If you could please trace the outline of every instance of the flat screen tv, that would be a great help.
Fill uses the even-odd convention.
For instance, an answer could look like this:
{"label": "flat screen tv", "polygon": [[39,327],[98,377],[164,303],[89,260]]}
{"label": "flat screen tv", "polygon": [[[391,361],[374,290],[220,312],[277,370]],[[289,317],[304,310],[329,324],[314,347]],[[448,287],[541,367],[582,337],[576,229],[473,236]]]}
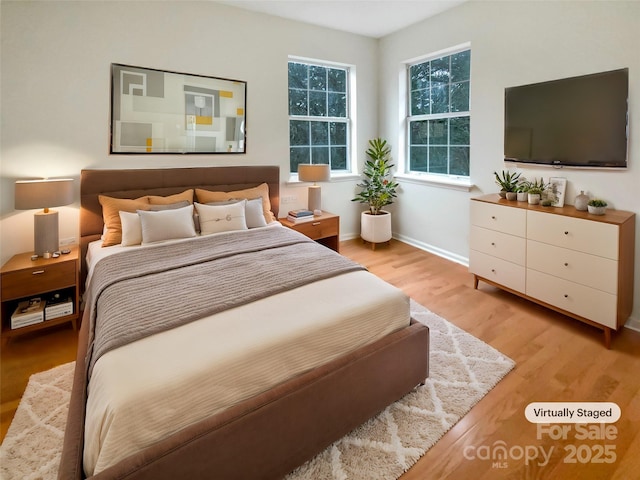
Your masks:
{"label": "flat screen tv", "polygon": [[627,167],[628,110],[628,68],[522,86],[505,88],[505,112],[504,151],[505,161],[541,164],[554,166],[623,168]]}

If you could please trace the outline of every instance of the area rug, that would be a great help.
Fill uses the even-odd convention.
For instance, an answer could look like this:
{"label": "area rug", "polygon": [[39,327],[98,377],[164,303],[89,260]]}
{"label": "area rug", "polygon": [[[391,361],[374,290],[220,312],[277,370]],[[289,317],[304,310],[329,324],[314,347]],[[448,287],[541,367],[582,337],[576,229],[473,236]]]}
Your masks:
{"label": "area rug", "polygon": [[[317,456],[287,476],[287,480],[348,480],[397,479],[405,472],[514,367],[513,361],[496,350],[420,305],[411,301],[412,317],[430,327],[430,374],[425,384],[388,407],[378,415],[330,446]],[[56,478],[66,421],[74,364],[70,363],[33,375],[30,379],[11,425],[0,449],[0,479],[48,480]]]}

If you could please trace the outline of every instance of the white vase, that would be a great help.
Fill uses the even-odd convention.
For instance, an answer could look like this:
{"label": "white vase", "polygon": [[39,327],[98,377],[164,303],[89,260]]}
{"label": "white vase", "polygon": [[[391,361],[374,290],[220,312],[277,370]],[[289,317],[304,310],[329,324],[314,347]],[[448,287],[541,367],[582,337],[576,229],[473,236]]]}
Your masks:
{"label": "white vase", "polygon": [[541,194],[528,193],[528,203],[532,205],[536,205],[540,203]]}
{"label": "white vase", "polygon": [[381,210],[379,215],[372,215],[368,210],[361,213],[361,236],[363,240],[373,243],[383,243],[388,241],[392,238],[391,223],[391,214],[387,211]]}

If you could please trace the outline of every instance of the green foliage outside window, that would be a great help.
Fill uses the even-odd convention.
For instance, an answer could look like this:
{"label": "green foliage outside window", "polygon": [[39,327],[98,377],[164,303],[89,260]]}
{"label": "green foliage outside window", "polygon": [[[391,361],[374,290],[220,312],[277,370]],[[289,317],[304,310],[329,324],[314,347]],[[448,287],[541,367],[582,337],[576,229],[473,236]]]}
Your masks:
{"label": "green foliage outside window", "polygon": [[290,135],[290,171],[296,173],[299,163],[315,163],[330,164],[332,170],[345,170],[349,169],[348,160],[348,69],[290,61],[288,65]]}
{"label": "green foliage outside window", "polygon": [[409,171],[420,172],[460,176],[469,176],[470,126],[469,101],[470,66],[470,49],[409,66],[409,87],[410,91],[408,127],[409,150]]}

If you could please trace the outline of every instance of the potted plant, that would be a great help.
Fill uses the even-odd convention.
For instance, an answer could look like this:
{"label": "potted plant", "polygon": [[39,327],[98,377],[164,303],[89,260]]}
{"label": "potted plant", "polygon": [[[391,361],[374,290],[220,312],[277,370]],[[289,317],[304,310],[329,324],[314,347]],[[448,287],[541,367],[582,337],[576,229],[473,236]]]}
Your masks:
{"label": "potted plant", "polygon": [[607,202],[601,199],[591,199],[588,203],[587,207],[589,213],[596,215],[604,215],[606,211]]}
{"label": "potted plant", "polygon": [[543,178],[540,178],[540,182],[534,178],[534,180],[530,183],[528,189],[528,204],[536,205],[540,203],[542,193],[546,190],[547,186],[544,182]]}
{"label": "potted plant", "polygon": [[494,170],[495,182],[501,189],[500,196],[507,199],[512,200],[516,199],[516,190],[519,178],[521,174],[518,172],[513,173],[508,171],[503,170],[501,174],[499,174]]}
{"label": "potted plant", "polygon": [[375,244],[389,241],[391,237],[391,213],[382,208],[393,203],[393,199],[397,197],[396,192],[398,185],[391,177],[391,169],[395,166],[391,163],[391,148],[384,139],[377,138],[369,141],[369,147],[366,152],[368,158],[365,163],[363,172],[364,178],[357,186],[362,189],[352,200],[368,205],[369,209],[361,213],[361,236],[363,240],[371,242],[375,249]]}
{"label": "potted plant", "polygon": [[527,201],[528,197],[528,191],[530,186],[530,182],[526,180],[522,179],[518,183],[516,187],[516,197],[517,201]]}

